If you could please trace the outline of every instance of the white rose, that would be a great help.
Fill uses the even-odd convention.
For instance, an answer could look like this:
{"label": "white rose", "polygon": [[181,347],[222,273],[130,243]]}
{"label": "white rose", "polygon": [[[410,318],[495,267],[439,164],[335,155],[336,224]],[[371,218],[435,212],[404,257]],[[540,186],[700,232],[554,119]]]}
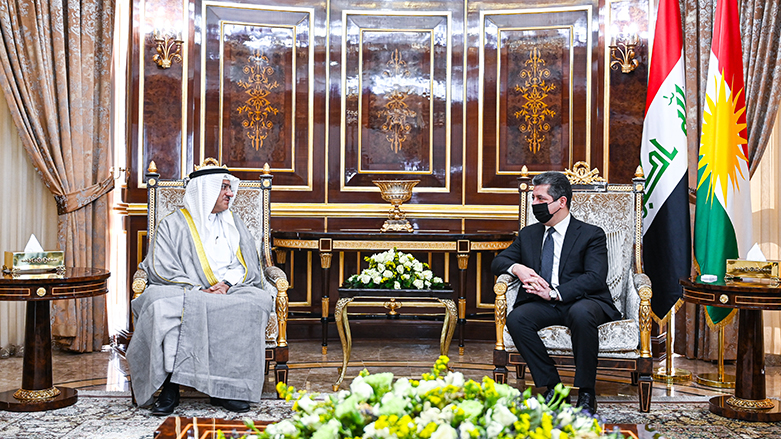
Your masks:
{"label": "white rose", "polygon": [[396,289],[401,289],[401,285],[400,282],[396,281],[395,281],[393,285],[393,288]]}
{"label": "white rose", "polygon": [[431,439],[457,439],[458,435],[454,428],[447,424],[441,424],[433,434],[432,433]]}
{"label": "white rose", "polygon": [[383,263],[379,263],[377,267],[377,271],[381,273],[385,271],[385,265]]}
{"label": "white rose", "polygon": [[405,273],[400,277],[404,280],[406,280],[410,279],[410,275]]}
{"label": "white rose", "polygon": [[496,422],[493,421],[489,423],[489,424],[486,428],[486,434],[488,438],[495,438],[504,430],[504,426]]}
{"label": "white rose", "polygon": [[283,420],[281,422],[267,426],[266,430],[272,437],[279,436],[292,436],[296,434],[297,430],[294,424],[289,420]]}
{"label": "white rose", "polygon": [[459,437],[464,438],[469,438],[471,437],[469,432],[475,429],[476,427],[474,424],[468,421],[465,421],[459,425]]}
{"label": "white rose", "polygon": [[374,390],[369,384],[365,382],[363,377],[359,375],[352,382],[350,386],[351,392],[358,397],[363,400],[367,400],[374,394]]}
{"label": "white rose", "polygon": [[376,276],[373,278],[373,282],[376,284],[381,284],[382,282],[382,277],[380,276]]}
{"label": "white rose", "polygon": [[491,419],[496,422],[506,427],[514,422],[518,419],[505,405],[497,405],[492,415]]}
{"label": "white rose", "polygon": [[360,281],[364,284],[368,284],[371,282],[372,278],[370,275],[366,274],[362,274],[360,277]]}
{"label": "white rose", "polygon": [[396,271],[399,272],[400,274],[405,272],[405,268],[403,264],[399,264],[398,266],[397,264]]}
{"label": "white rose", "polygon": [[317,403],[311,399],[308,394],[300,398],[297,403],[299,408],[306,413],[311,414],[313,409],[316,407]]}
{"label": "white rose", "polygon": [[422,274],[423,278],[430,281],[433,276],[433,272],[432,274],[431,270],[425,270]]}
{"label": "white rose", "polygon": [[304,425],[311,428],[315,428],[315,425],[319,423],[320,419],[319,415],[315,414],[309,414],[305,415],[300,418],[300,422]]}
{"label": "white rose", "polygon": [[385,270],[382,274],[383,277],[388,278],[392,278],[394,276],[392,272],[389,270]]}
{"label": "white rose", "polygon": [[435,283],[439,284],[443,283],[443,280],[439,277],[433,277],[432,282]]}
{"label": "white rose", "polygon": [[423,289],[424,285],[424,281],[420,279],[415,279],[417,280],[413,281],[413,285],[418,289]]}
{"label": "white rose", "polygon": [[463,387],[465,380],[463,374],[460,372],[448,372],[445,378],[445,383],[453,385],[457,387]]}

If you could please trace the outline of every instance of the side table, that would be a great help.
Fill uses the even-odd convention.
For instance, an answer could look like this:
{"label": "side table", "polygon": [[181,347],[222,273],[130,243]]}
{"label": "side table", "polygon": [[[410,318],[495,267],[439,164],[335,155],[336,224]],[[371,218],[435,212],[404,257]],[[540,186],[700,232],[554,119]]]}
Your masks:
{"label": "side table", "polygon": [[731,396],[717,396],[710,399],[709,410],[715,414],[729,418],[749,421],[770,422],[781,421],[781,406],[778,400],[766,398],[764,358],[764,335],[762,310],[781,310],[781,288],[757,283],[726,283],[722,281],[711,283],[700,282],[699,278],[694,280],[684,279],[679,281],[683,288],[683,300],[690,302],[710,306],[739,308],[738,345],[736,371],[735,393]]}
{"label": "side table", "polygon": [[456,305],[452,298],[453,290],[449,289],[435,290],[411,290],[339,288],[339,298],[335,310],[335,320],[343,351],[343,364],[339,371],[339,376],[332,390],[337,391],[345,376],[348,363],[351,355],[352,341],[348,318],[347,305],[354,304],[366,307],[382,307],[390,310],[389,315],[397,315],[396,310],[402,307],[422,307],[443,306],[445,310],[445,316],[440,341],[440,355],[447,355],[452,338],[455,331],[457,320]]}
{"label": "side table", "polygon": [[50,306],[50,300],[71,299],[99,296],[108,292],[107,283],[110,273],[106,270],[90,268],[66,268],[64,275],[50,274],[32,274],[15,277],[4,275],[0,278],[0,301],[27,301],[22,385],[20,389],[0,393],[0,410],[27,412],[49,410],[65,407],[76,403],[78,395],[76,390],[66,387],[54,387],[52,377]]}

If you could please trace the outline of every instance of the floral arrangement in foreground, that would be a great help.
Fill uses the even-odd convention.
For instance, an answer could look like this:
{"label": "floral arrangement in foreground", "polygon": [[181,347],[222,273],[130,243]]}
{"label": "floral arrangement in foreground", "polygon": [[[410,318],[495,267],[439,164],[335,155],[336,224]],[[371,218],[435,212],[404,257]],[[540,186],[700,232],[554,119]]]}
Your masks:
{"label": "floral arrangement in foreground", "polygon": [[350,389],[316,399],[316,395],[299,392],[283,383],[277,385],[278,393],[287,400],[294,400],[294,417],[268,426],[261,432],[249,419],[244,421],[258,439],[289,439],[383,438],[466,439],[493,438],[569,439],[576,438],[624,438],[620,433],[604,434],[598,419],[563,402],[570,389],[559,385],[551,402],[545,405],[542,396],[531,397],[531,388],[523,393],[508,385],[498,383],[485,376],[481,384],[472,380],[466,381],[461,373],[448,371],[448,357],[441,356],[431,372],[423,375],[421,380],[399,379],[393,382],[393,373],[370,374],[365,370],[353,380]]}
{"label": "floral arrangement in foreground", "polygon": [[410,254],[401,252],[394,248],[393,249],[364,258],[370,265],[360,273],[349,277],[343,284],[343,288],[397,289],[442,289],[447,288],[441,278],[434,276],[427,263],[422,263]]}

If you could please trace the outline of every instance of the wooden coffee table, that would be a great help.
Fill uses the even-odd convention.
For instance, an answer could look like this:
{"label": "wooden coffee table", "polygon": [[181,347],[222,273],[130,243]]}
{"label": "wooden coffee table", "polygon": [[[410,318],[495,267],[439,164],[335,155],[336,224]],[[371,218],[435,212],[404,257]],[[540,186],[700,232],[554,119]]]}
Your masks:
{"label": "wooden coffee table", "polygon": [[[217,430],[230,435],[235,429],[237,435],[247,434],[251,433],[242,420],[228,420],[216,418],[198,418],[176,417],[168,417],[157,429],[154,433],[153,439],[183,439],[188,438],[211,439],[217,437]],[[254,421],[256,427],[262,432],[271,421]]]}

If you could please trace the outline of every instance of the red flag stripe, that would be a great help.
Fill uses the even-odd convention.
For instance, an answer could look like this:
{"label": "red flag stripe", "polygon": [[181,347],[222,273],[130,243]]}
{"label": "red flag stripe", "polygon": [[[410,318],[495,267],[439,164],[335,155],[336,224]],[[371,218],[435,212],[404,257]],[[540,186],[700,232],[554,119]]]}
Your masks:
{"label": "red flag stripe", "polygon": [[680,9],[678,0],[661,0],[659,4],[654,35],[653,50],[649,76],[646,113],[660,87],[678,61],[682,56],[682,50],[683,46],[681,24]]}
{"label": "red flag stripe", "polygon": [[[736,0],[718,0],[717,4],[713,30],[712,51],[718,60],[718,70],[724,77],[725,82],[730,88],[733,97],[740,91],[736,105],[737,109],[745,107],[745,97],[740,28],[738,8]],[[739,123],[746,124],[746,114],[744,111],[739,117]],[[747,135],[747,131],[744,127],[740,134],[744,139]],[[743,145],[744,153],[747,157],[747,145]]]}

